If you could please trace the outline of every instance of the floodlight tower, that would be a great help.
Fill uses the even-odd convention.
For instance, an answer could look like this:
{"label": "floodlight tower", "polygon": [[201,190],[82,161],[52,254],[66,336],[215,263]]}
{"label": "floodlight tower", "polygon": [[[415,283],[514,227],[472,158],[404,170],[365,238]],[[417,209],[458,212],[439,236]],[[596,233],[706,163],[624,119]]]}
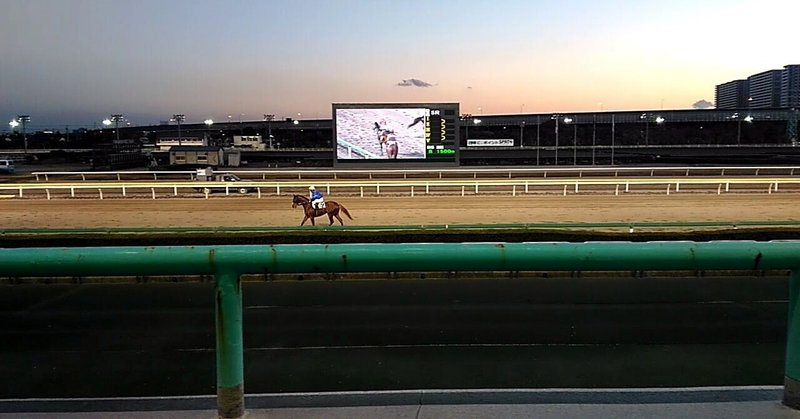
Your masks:
{"label": "floodlight tower", "polygon": [[26,131],[26,126],[30,121],[30,115],[18,115],[16,119],[8,123],[13,129],[20,125],[23,127],[21,129],[23,136],[24,153],[27,154],[28,152],[27,136]]}
{"label": "floodlight tower", "polygon": [[181,124],[185,119],[185,115],[183,114],[175,114],[171,117],[173,121],[177,122],[178,128],[178,136],[179,144],[180,146],[182,142],[181,131]]}
{"label": "floodlight tower", "polygon": [[269,148],[273,150],[273,142],[271,132],[271,122],[274,120],[275,116],[274,114],[264,114],[263,117],[267,124],[267,133]]}
{"label": "floodlight tower", "polygon": [[116,140],[119,141],[119,124],[124,118],[125,117],[121,114],[113,114],[109,117],[102,121],[103,125],[108,126],[110,126],[113,122],[115,126],[116,137]]}

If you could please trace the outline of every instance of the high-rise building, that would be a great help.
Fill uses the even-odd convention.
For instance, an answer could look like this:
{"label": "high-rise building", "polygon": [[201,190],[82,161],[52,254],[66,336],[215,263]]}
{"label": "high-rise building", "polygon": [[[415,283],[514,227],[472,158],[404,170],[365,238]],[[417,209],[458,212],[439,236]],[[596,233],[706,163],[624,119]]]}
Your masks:
{"label": "high-rise building", "polygon": [[780,106],[790,108],[800,108],[800,64],[796,65],[786,65],[782,73],[781,86],[781,99]]}
{"label": "high-rise building", "polygon": [[742,109],[748,107],[748,100],[749,95],[748,82],[747,80],[735,80],[730,82],[724,83],[716,86],[715,93],[715,106],[719,109]]}
{"label": "high-rise building", "polygon": [[781,100],[781,88],[782,70],[769,70],[748,77],[750,108],[776,108],[780,106]]}
{"label": "high-rise building", "polygon": [[746,80],[737,80],[717,85],[715,91],[716,107],[720,109],[765,108],[792,107],[796,108],[800,107],[800,65],[786,65],[783,70],[770,70],[749,76]]}

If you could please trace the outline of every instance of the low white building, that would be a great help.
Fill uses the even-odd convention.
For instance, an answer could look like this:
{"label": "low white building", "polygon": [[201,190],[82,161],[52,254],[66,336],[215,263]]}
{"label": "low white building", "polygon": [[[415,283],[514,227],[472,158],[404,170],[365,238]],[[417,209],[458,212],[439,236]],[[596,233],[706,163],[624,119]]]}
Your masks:
{"label": "low white building", "polygon": [[266,149],[265,145],[262,141],[262,136],[258,135],[234,135],[233,140],[233,146],[237,148],[244,148],[248,149],[261,151]]}
{"label": "low white building", "polygon": [[165,137],[163,138],[159,138],[156,143],[156,149],[160,151],[170,151],[171,147],[176,146],[183,146],[204,147],[208,147],[208,142],[206,138],[194,137],[177,138],[169,137]]}

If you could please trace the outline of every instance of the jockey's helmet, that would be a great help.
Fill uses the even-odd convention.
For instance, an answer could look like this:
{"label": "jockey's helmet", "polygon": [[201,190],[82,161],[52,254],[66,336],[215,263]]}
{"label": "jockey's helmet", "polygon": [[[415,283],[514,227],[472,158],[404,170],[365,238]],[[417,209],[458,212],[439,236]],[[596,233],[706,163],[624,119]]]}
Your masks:
{"label": "jockey's helmet", "polygon": [[309,186],[309,188],[307,188],[311,191],[314,191],[315,189],[315,187],[313,186]]}

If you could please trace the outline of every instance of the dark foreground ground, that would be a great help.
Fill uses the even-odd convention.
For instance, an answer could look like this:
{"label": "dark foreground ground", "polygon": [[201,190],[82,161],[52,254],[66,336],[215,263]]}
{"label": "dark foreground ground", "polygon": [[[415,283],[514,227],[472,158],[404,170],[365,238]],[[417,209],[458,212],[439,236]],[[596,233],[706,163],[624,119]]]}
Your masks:
{"label": "dark foreground ground", "polygon": [[[554,277],[463,279],[455,278],[245,282],[244,287],[245,319],[245,387],[248,394],[312,391],[502,388],[587,388],[776,385],[782,384],[789,279],[783,276],[710,276],[700,277]],[[213,283],[3,285],[0,290],[0,398],[182,395],[215,393]]]}

